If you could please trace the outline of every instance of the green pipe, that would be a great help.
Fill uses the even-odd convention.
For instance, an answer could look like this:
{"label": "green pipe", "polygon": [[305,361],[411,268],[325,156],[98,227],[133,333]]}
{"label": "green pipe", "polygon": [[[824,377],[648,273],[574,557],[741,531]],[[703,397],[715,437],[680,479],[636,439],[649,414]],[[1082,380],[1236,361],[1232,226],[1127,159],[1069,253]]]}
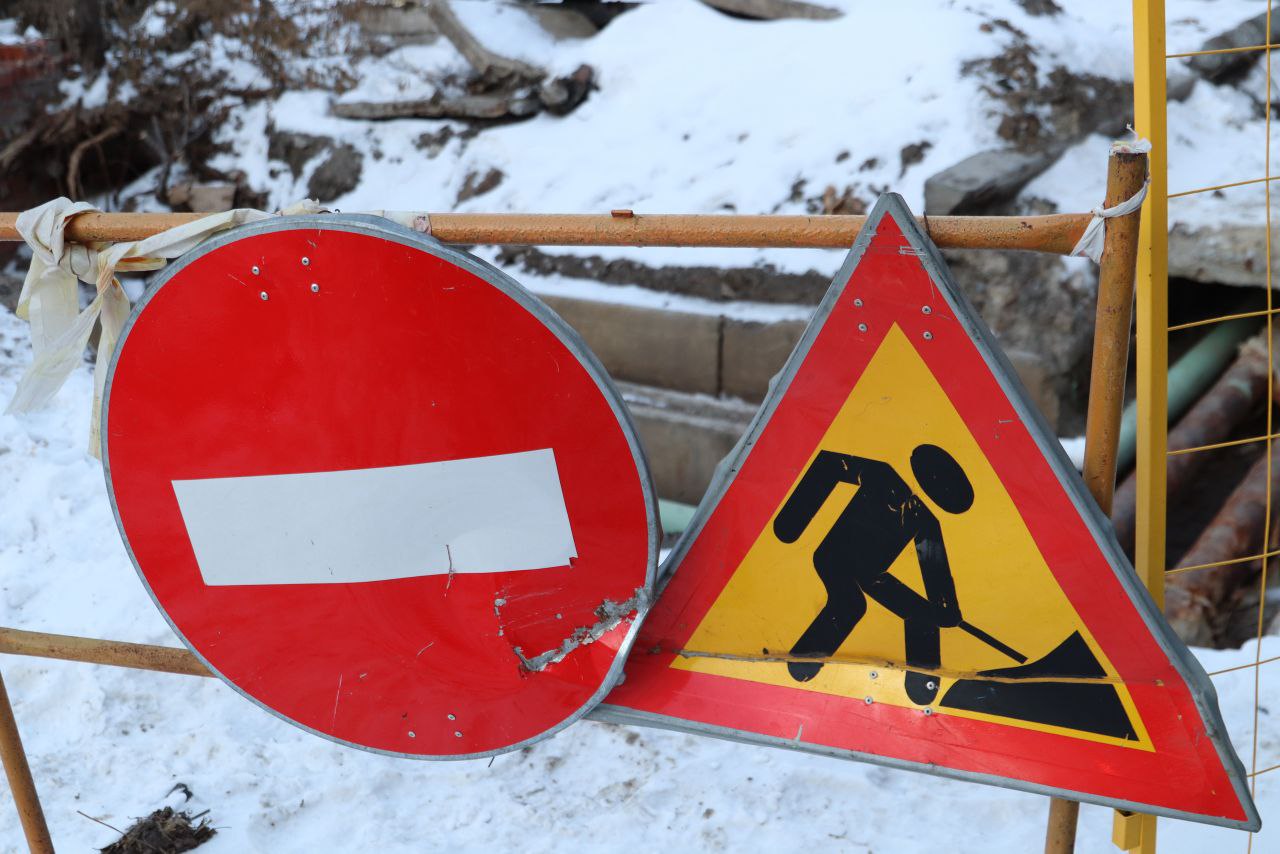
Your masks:
{"label": "green pipe", "polygon": [[[1253,334],[1263,324],[1263,318],[1249,317],[1219,323],[1169,368],[1167,386],[1167,415],[1169,423],[1175,423],[1220,375],[1235,356],[1241,343]],[[1123,412],[1119,446],[1117,452],[1118,471],[1122,473],[1132,466],[1136,455],[1137,435],[1137,417],[1136,402],[1131,402]]]}
{"label": "green pipe", "polygon": [[665,499],[659,499],[659,512],[662,529],[665,534],[678,534],[683,532],[691,520],[696,508],[692,505]]}

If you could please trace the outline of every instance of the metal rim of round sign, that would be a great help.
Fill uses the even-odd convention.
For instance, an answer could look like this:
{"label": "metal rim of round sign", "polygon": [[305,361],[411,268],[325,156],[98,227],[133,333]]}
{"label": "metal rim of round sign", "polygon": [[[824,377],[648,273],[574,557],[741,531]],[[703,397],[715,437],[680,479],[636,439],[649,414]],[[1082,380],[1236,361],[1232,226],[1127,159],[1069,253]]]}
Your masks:
{"label": "metal rim of round sign", "polygon": [[[553,736],[594,709],[619,682],[629,652],[655,594],[660,535],[656,493],[643,447],[622,397],[607,372],[576,331],[543,302],[502,271],[480,259],[446,245],[437,240],[373,215],[311,215],[273,218],[237,227],[213,237],[166,267],[135,305],[121,332],[107,370],[101,410],[101,456],[111,508],[126,551],[146,591],[172,630],[201,662],[224,683],[261,708],[296,727],[332,742],[378,754],[413,759],[457,760],[489,757],[516,750]],[[316,729],[274,708],[222,673],[188,638],[157,597],[128,536],[117,499],[110,456],[109,414],[118,361],[139,318],[164,287],[193,262],[234,242],[278,232],[295,230],[347,232],[371,237],[408,247],[462,269],[508,297],[549,331],[585,371],[614,416],[631,455],[647,519],[647,552],[643,591],[639,591],[635,612],[597,689],[584,703],[553,725],[529,737],[492,749],[453,754],[408,753],[359,743]]]}

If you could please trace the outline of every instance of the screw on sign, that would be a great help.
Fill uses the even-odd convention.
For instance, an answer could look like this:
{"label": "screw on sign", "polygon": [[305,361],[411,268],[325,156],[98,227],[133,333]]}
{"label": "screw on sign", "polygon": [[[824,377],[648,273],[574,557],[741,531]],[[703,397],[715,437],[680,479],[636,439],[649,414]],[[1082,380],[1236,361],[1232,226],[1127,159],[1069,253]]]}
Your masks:
{"label": "screw on sign", "polygon": [[657,550],[656,503],[640,446],[616,389],[576,335],[546,307],[498,270],[420,235],[369,217],[299,217],[252,224],[213,239],[168,269],[135,308],[112,360],[103,415],[103,459],[120,529],[139,573],[176,632],[216,674],[261,706],[319,735],[380,752],[426,758],[490,756],[548,735],[584,714],[612,687],[651,595]]}

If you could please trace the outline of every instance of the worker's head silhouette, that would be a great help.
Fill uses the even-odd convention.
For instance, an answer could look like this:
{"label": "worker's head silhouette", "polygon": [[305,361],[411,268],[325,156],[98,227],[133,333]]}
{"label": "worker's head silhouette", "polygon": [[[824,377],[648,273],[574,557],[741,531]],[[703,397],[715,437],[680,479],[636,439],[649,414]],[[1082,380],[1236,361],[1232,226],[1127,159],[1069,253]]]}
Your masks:
{"label": "worker's head silhouette", "polygon": [[916,447],[912,453],[910,463],[915,478],[926,495],[939,507],[948,513],[957,514],[965,512],[972,506],[974,499],[973,487],[962,469],[953,457],[940,447],[929,444],[923,444]]}

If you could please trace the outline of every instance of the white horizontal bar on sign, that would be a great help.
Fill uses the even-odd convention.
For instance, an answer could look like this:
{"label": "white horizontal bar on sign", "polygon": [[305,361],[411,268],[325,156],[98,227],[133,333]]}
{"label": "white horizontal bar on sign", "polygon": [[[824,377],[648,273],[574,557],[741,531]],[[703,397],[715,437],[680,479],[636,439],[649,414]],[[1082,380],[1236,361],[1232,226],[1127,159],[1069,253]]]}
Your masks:
{"label": "white horizontal bar on sign", "polygon": [[401,466],[324,472],[172,481],[179,506],[204,582],[209,586],[234,585],[356,583],[444,574],[534,570],[568,565],[576,550],[552,448],[533,451]]}

